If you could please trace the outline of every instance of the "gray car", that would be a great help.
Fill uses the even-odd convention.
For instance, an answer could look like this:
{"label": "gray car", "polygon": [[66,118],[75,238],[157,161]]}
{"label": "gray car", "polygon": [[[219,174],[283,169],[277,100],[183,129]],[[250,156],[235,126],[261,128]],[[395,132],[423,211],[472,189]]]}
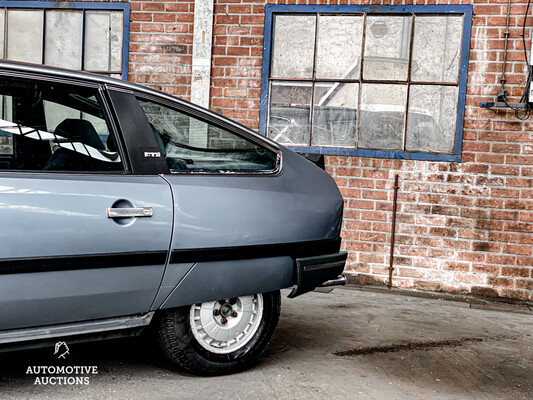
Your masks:
{"label": "gray car", "polygon": [[231,373],[249,367],[260,359],[275,329],[280,314],[280,289],[292,287],[291,298],[312,290],[318,286],[342,284],[346,253],[339,251],[343,201],[336,184],[328,174],[300,156],[230,120],[172,96],[137,85],[99,76],[32,65],[0,62],[0,351],[49,345],[61,340],[72,342],[135,335],[152,325],[165,355],[187,371],[207,375]]}

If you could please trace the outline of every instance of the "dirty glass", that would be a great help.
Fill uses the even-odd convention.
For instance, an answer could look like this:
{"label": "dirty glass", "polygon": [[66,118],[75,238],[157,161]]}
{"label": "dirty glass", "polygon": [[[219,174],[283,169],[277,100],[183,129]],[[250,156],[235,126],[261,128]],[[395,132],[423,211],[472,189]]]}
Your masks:
{"label": "dirty glass", "polygon": [[410,89],[408,117],[406,139],[406,150],[411,151],[417,151],[441,153],[453,153],[454,140],[456,117],[456,108],[458,92],[458,87],[454,86],[419,85],[411,85]]}
{"label": "dirty glass", "polygon": [[311,78],[313,73],[313,66],[316,16],[309,16],[280,15],[275,17],[272,53],[272,58],[271,77],[278,78]]}
{"label": "dirty glass", "polygon": [[5,30],[5,9],[0,9],[0,58],[4,58],[4,44],[5,38],[4,34]]}
{"label": "dirty glass", "polygon": [[360,74],[360,66],[359,62],[360,58],[362,45],[363,19],[363,15],[349,16],[326,16],[320,15],[318,21],[318,27],[316,57],[316,79],[358,79]]}
{"label": "dirty glass", "polygon": [[122,18],[122,12],[92,11],[86,11],[85,39],[85,57],[84,61],[86,70],[98,72],[103,72],[120,71],[121,67]]}
{"label": "dirty glass", "polygon": [[269,110],[268,137],[282,144],[305,145],[309,144],[310,112],[312,92],[312,83],[308,82],[278,82],[271,83]]}
{"label": "dirty glass", "polygon": [[414,30],[411,79],[415,81],[434,82],[458,82],[463,24],[463,16],[416,16],[415,21]]}
{"label": "dirty glass", "polygon": [[327,146],[354,147],[356,139],[356,125],[359,83],[351,83],[337,82],[335,83],[316,83],[314,91],[313,110],[312,138],[311,145],[316,146]]}
{"label": "dirty glass", "polygon": [[81,69],[82,65],[81,55],[82,47],[83,12],[79,11],[50,10],[46,14],[45,49],[45,64],[55,66],[72,69]]}
{"label": "dirty glass", "polygon": [[412,16],[367,16],[365,38],[363,73],[364,80],[407,80],[408,76],[409,54]]}
{"label": "dirty glass", "polygon": [[403,141],[404,125],[407,96],[407,85],[381,84],[363,84],[361,90],[361,104],[359,130],[358,147],[370,149],[391,150],[402,150],[403,146]]}
{"label": "dirty glass", "polygon": [[[160,146],[171,172],[190,171],[213,171],[217,172],[230,171],[266,171],[276,169],[277,154],[259,145],[248,139],[222,128],[193,117],[175,109],[149,100],[138,98],[139,102],[152,128],[153,133]],[[207,139],[202,145],[194,138],[205,135],[207,131]]]}
{"label": "dirty glass", "polygon": [[7,11],[8,15],[7,20],[7,59],[16,61],[20,61],[34,63],[42,63],[43,29],[43,22],[44,14],[43,10],[23,10],[13,9]]}

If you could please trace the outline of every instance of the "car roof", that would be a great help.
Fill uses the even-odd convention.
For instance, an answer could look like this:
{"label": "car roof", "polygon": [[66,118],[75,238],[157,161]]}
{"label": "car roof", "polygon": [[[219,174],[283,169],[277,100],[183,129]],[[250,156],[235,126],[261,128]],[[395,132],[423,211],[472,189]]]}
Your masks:
{"label": "car roof", "polygon": [[83,80],[101,84],[105,84],[110,86],[144,93],[162,98],[179,103],[187,108],[205,113],[215,118],[222,119],[227,123],[260,137],[264,141],[268,142],[272,146],[279,149],[279,145],[270,139],[247,127],[233,120],[205,108],[189,102],[172,95],[141,85],[93,73],[70,70],[61,68],[28,63],[5,60],[0,60],[0,70],[7,70],[16,72],[27,73],[40,74],[69,79]]}

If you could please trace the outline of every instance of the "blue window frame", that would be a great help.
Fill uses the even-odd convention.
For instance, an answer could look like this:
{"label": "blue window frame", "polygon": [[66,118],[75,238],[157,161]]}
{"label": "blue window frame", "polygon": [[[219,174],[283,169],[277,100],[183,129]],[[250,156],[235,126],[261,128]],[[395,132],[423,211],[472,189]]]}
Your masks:
{"label": "blue window frame", "polygon": [[266,5],[260,112],[260,132],[299,152],[332,155],[461,162],[461,153],[473,7],[469,5],[399,6]]}
{"label": "blue window frame", "polygon": [[[20,54],[26,52],[33,62],[58,66],[115,76],[127,81],[128,75],[130,3],[114,2],[94,2],[72,1],[61,2],[37,1],[0,1],[0,57],[6,59],[13,59],[21,61],[29,61],[21,58]],[[76,41],[63,32],[57,32],[55,44],[55,55],[65,50],[76,53],[75,57],[79,58],[76,63],[77,67],[46,62],[47,40],[47,21],[53,21],[60,28],[48,28],[57,30],[66,29],[64,25],[77,25],[71,28],[76,31]],[[22,23],[26,17],[39,22],[31,34],[31,42],[37,43],[36,35],[42,35],[41,46],[31,46],[18,52],[18,57],[8,57],[8,49],[10,28],[19,35],[14,22],[9,28],[10,21],[8,17],[10,12],[14,15],[13,20],[18,20],[23,32],[28,35],[29,29]],[[106,37],[107,43],[102,47],[102,41],[97,40],[99,32],[105,32],[105,27],[100,23],[105,15],[109,16],[109,32]],[[91,56],[107,50],[109,51],[108,59]],[[72,13],[61,20],[58,11],[69,11]],[[28,15],[22,16],[21,11],[28,11]],[[61,35],[67,39],[61,44]],[[13,43],[12,47],[16,47],[17,43]],[[18,16],[12,13],[20,12]],[[70,48],[66,49],[68,41]],[[54,12],[56,17],[52,19]],[[68,20],[68,24],[63,23]]]}

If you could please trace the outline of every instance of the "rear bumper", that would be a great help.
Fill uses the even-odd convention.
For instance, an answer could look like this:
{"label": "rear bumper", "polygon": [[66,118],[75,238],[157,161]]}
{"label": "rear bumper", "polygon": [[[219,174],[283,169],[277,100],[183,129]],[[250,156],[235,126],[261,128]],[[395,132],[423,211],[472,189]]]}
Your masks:
{"label": "rear bumper", "polygon": [[347,257],[347,252],[338,252],[338,253],[319,256],[296,259],[296,280],[294,288],[288,297],[293,298],[313,290],[327,281],[338,282],[332,284],[343,284],[343,279],[337,279],[344,269]]}

